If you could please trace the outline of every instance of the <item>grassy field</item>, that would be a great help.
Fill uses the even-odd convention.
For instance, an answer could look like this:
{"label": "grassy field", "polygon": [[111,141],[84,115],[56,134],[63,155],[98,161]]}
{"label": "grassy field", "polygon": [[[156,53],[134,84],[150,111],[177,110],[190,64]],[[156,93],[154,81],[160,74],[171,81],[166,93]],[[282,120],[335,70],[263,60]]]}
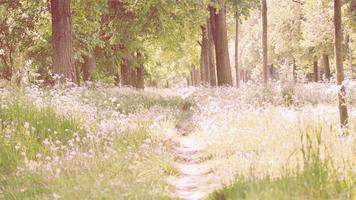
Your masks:
{"label": "grassy field", "polygon": [[201,102],[200,107],[196,109],[195,121],[200,124],[194,135],[199,141],[205,141],[205,149],[203,153],[208,160],[223,187],[212,193],[209,199],[355,199],[356,163],[355,111],[352,101],[354,93],[351,89],[349,93],[349,101],[350,127],[348,131],[340,130],[338,123],[338,112],[335,98],[330,98],[336,94],[331,85],[325,84],[307,84],[295,86],[291,92],[290,101],[286,102],[282,92],[284,88],[273,87],[262,96],[262,89],[253,87],[238,89],[228,88],[224,90],[196,91],[195,96],[196,100]]}
{"label": "grassy field", "polygon": [[[127,88],[119,88],[97,85],[73,88],[56,88],[48,89],[35,87],[15,88],[7,85],[0,89],[0,117],[1,121],[0,134],[0,199],[171,199],[172,186],[167,183],[167,177],[179,175],[172,150],[180,134],[188,134],[201,143],[204,148],[200,153],[216,178],[219,186],[209,195],[208,199],[356,199],[356,139],[355,135],[356,111],[354,107],[356,92],[353,82],[348,82],[348,100],[350,119],[349,131],[341,130],[338,125],[338,113],[335,96],[335,87],[327,84],[302,84],[287,88],[276,83],[268,91],[257,85],[246,85],[239,89],[233,88],[207,88],[147,89],[144,93]],[[179,132],[183,120],[188,117],[191,128],[189,133]]]}
{"label": "grassy field", "polygon": [[0,199],[151,199],[169,199],[169,186],[166,182],[166,177],[179,173],[173,163],[173,156],[168,152],[174,142],[176,119],[180,109],[186,102],[180,98],[172,96],[162,96],[155,92],[139,93],[129,89],[124,90],[99,88],[54,89],[48,90],[36,88],[27,88],[22,91],[10,87],[2,89],[0,115],[1,121],[0,138]]}

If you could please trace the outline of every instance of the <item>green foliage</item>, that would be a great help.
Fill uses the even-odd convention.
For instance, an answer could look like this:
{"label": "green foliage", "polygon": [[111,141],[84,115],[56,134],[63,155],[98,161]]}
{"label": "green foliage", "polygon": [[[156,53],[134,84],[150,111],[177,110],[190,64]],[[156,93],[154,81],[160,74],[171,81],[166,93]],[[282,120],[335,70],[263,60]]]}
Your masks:
{"label": "green foliage", "polygon": [[[241,68],[246,69],[261,68],[261,30],[259,0],[211,0],[197,1],[189,0],[185,1],[167,0],[139,0],[135,1],[129,0],[112,1],[104,0],[72,0],[71,4],[75,60],[79,71],[84,55],[94,54],[100,74],[99,80],[105,76],[115,76],[123,60],[128,60],[134,66],[138,63],[136,53],[141,51],[143,59],[138,61],[144,65],[146,79],[163,82],[177,78],[181,80],[188,75],[193,65],[199,66],[200,47],[198,43],[201,36],[200,26],[205,25],[208,15],[207,5],[217,7],[226,6],[229,13],[227,23],[231,26],[231,19],[237,17],[242,24],[240,35],[240,52]],[[326,0],[314,1],[315,0],[293,1],[269,0],[268,5],[268,35],[269,63],[295,62],[302,71],[310,67],[313,60],[319,59],[322,54],[326,53],[332,56],[333,29],[332,22],[332,3]],[[5,52],[0,57],[0,67],[4,74],[4,69],[11,68],[14,74],[16,70],[22,67],[23,61],[31,60],[33,69],[42,75],[38,78],[49,81],[52,62],[51,39],[51,17],[49,1],[40,1],[6,0],[1,2],[0,9],[0,48]],[[345,26],[344,32],[354,37],[355,17],[355,10],[354,1],[349,0],[344,3],[343,11]],[[233,37],[234,33],[231,29],[228,34]]]}
{"label": "green foliage", "polygon": [[321,1],[306,1],[302,6],[303,15],[304,19],[302,22],[302,27],[303,39],[300,46],[311,49],[312,53],[310,56],[312,61],[313,56],[319,57],[323,53],[327,53],[331,54],[333,45],[333,4],[328,1],[323,0]]}

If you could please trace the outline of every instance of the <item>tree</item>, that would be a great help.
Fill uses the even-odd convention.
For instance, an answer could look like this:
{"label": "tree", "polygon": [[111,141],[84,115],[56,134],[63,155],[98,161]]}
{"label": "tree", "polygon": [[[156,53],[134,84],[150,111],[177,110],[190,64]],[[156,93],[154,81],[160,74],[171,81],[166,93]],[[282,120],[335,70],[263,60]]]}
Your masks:
{"label": "tree", "polygon": [[318,82],[319,80],[319,72],[318,65],[318,61],[315,59],[313,63],[313,72],[314,82]]}
{"label": "tree", "polygon": [[352,43],[353,41],[351,36],[349,34],[347,37],[348,54],[348,62],[350,73],[350,78],[352,79],[354,78],[353,71],[353,58]]}
{"label": "tree", "polygon": [[[333,41],[332,30],[333,32],[333,24],[332,7],[327,0],[321,0],[319,1],[306,1],[302,6],[302,14],[303,20],[301,20],[302,26],[302,39],[300,45],[305,49],[303,57],[300,58],[300,62],[304,62],[306,65],[310,65],[310,63],[314,62],[315,58],[323,57],[324,68],[325,68],[325,59],[330,58],[323,55],[329,55],[332,53]],[[327,73],[331,70],[325,70],[325,79],[329,79],[326,77],[331,75]]]}
{"label": "tree", "polygon": [[129,86],[131,83],[131,76],[130,61],[128,59],[124,59],[122,62],[121,67],[121,85],[125,86]]}
{"label": "tree", "polygon": [[[31,1],[9,0],[2,0],[0,3],[0,47],[1,51],[0,56],[0,77],[4,79],[11,80],[14,73],[22,67],[19,58],[29,59],[26,54],[39,42],[38,38],[42,39],[44,38],[39,37],[38,24],[41,24],[44,14],[47,10],[46,4],[42,1]],[[45,52],[40,52],[41,55],[46,55],[49,51]],[[32,60],[35,62],[38,60],[34,59]]]}
{"label": "tree", "polygon": [[202,37],[200,45],[201,45],[201,63],[200,67],[201,73],[202,83],[205,84],[209,84],[210,82],[210,72],[209,68],[210,64],[209,53],[209,45],[207,29],[205,26],[201,26],[202,33]]}
{"label": "tree", "polygon": [[208,44],[207,51],[209,62],[209,67],[210,81],[210,85],[213,86],[217,86],[216,68],[215,61],[215,48],[213,34],[213,30],[212,26],[214,26],[214,19],[210,18],[212,17],[210,16],[207,22],[208,36]]}
{"label": "tree", "polygon": [[84,61],[82,65],[83,76],[83,80],[86,81],[91,80],[93,79],[91,75],[92,74],[93,74],[97,67],[96,64],[96,62],[94,54],[89,54],[91,55],[84,55],[83,58]]}
{"label": "tree", "polygon": [[337,77],[337,84],[339,87],[338,97],[339,105],[339,109],[340,123],[343,128],[346,128],[348,124],[348,115],[346,103],[346,90],[344,85],[343,84],[344,79],[343,60],[343,55],[342,42],[343,38],[342,33],[342,29],[341,24],[342,26],[341,11],[341,0],[334,0],[334,47],[335,61]]}
{"label": "tree", "polygon": [[210,6],[209,10],[210,12],[210,16],[213,16],[214,27],[213,28],[213,33],[215,45],[216,61],[217,77],[217,81],[219,86],[228,85],[232,86],[232,79],[230,63],[228,48],[227,32],[226,25],[226,7],[224,6],[221,7],[217,13],[217,9]]}
{"label": "tree", "polygon": [[65,81],[67,79],[74,82],[74,83],[78,83],[78,79],[75,66],[74,56],[74,52],[72,38],[72,26],[70,4],[71,0],[51,0],[52,27],[52,37],[53,59],[53,73],[61,76],[61,81]]}
{"label": "tree", "polygon": [[136,81],[137,79],[137,83],[136,85],[137,89],[143,90],[144,88],[144,73],[143,60],[142,55],[140,51],[138,51],[137,54],[138,61],[137,72],[136,71],[137,76]]}
{"label": "tree", "polygon": [[350,8],[351,16],[350,16],[352,24],[351,25],[354,30],[356,30],[356,0],[351,0],[350,4]]}
{"label": "tree", "polygon": [[268,80],[268,76],[267,72],[268,68],[267,68],[268,63],[267,50],[268,50],[267,43],[267,7],[266,0],[262,0],[262,21],[262,29],[263,29],[262,33],[262,37],[263,59],[263,77],[264,85],[267,86]]}
{"label": "tree", "polygon": [[329,57],[328,55],[324,53],[323,56],[323,63],[325,75],[325,79],[328,81],[330,81],[331,76],[330,67],[329,61]]}
{"label": "tree", "polygon": [[240,76],[239,71],[240,73],[239,64],[239,58],[238,60],[239,54],[239,49],[238,51],[239,43],[239,22],[239,14],[236,10],[235,15],[235,63],[236,83],[236,87],[239,87],[240,80]]}

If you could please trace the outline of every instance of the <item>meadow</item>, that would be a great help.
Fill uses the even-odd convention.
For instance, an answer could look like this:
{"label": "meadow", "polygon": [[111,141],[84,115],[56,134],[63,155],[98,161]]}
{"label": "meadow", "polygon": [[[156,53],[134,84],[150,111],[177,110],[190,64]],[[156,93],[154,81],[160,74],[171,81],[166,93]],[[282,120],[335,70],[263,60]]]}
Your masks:
{"label": "meadow", "polygon": [[203,197],[209,199],[356,199],[356,138],[355,134],[356,120],[356,82],[350,81],[345,83],[348,89],[347,97],[350,117],[349,130],[340,129],[338,122],[337,95],[337,87],[328,83],[288,84],[273,82],[267,90],[262,86],[250,83],[239,88],[227,87],[213,88],[195,87],[162,89],[148,88],[144,91],[92,83],[81,87],[63,86],[48,88],[33,85],[19,88],[2,82],[0,92],[0,117],[1,121],[0,134],[0,199],[174,199],[180,197],[174,195],[175,185],[167,180],[182,176],[175,150],[181,136],[193,138],[200,147],[198,153],[200,160],[210,171],[202,176],[209,176],[211,186],[203,191]]}

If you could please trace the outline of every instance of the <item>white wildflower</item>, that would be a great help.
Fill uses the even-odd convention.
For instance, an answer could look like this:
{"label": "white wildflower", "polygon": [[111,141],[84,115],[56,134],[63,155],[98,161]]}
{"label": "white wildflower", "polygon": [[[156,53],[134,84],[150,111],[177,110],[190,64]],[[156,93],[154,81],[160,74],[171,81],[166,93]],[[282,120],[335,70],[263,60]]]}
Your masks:
{"label": "white wildflower", "polygon": [[29,128],[29,123],[27,122],[24,123],[24,128],[27,129]]}
{"label": "white wildflower", "polygon": [[53,193],[53,198],[54,200],[58,200],[61,196],[56,193]]}

